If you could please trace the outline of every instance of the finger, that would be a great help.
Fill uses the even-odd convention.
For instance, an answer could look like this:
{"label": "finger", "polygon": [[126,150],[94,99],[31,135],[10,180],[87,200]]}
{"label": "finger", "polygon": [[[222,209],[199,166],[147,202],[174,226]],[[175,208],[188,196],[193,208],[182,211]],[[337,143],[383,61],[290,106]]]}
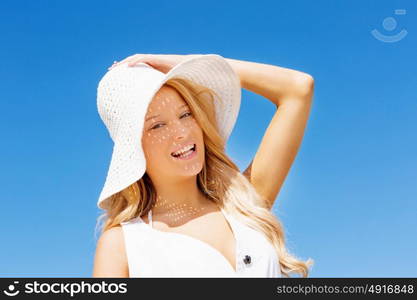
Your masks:
{"label": "finger", "polygon": [[130,56],[129,56],[119,62],[117,62],[116,61],[115,66],[118,65],[125,63],[129,61],[134,58],[134,57],[138,55],[139,54],[135,54]]}
{"label": "finger", "polygon": [[113,65],[108,68],[108,70],[110,70],[117,66],[127,62],[129,61],[129,57],[126,58],[119,62],[115,61],[114,60]]}
{"label": "finger", "polygon": [[128,62],[128,66],[133,66],[141,62],[145,61],[145,58],[143,57],[140,57],[133,59],[129,61]]}
{"label": "finger", "polygon": [[137,62],[138,64],[139,60],[133,61],[127,60],[123,60],[123,61],[112,63],[114,64],[107,69],[110,70],[117,66],[118,66],[122,64],[127,63],[129,67],[130,66],[134,66]]}
{"label": "finger", "polygon": [[128,61],[128,66],[133,66],[141,62],[146,63],[150,62],[151,56],[151,54],[137,54],[137,55]]}
{"label": "finger", "polygon": [[128,62],[128,66],[133,66],[139,63],[140,61],[140,59],[136,60],[133,60]]}
{"label": "finger", "polygon": [[115,61],[114,62],[112,66],[107,69],[110,70],[119,65],[126,63],[129,65],[127,66],[133,66],[140,62],[141,62],[147,57],[151,55],[149,54],[136,54],[129,56],[119,62]]}
{"label": "finger", "polygon": [[114,63],[107,69],[109,70],[113,68],[117,65],[118,62],[116,61],[112,62]]}

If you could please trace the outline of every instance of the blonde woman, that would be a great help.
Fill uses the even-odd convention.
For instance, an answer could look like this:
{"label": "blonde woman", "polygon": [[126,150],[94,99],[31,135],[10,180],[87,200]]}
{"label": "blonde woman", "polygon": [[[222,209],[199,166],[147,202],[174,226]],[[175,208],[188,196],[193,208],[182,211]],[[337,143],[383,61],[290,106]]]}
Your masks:
{"label": "blonde woman", "polygon": [[[218,55],[165,55],[136,54],[112,65],[99,84],[97,98],[99,113],[114,142],[113,154],[105,183],[97,205],[106,212],[99,218],[102,226],[95,253],[93,277],[289,277],[293,273],[307,278],[313,260],[301,261],[286,249],[283,226],[271,210],[300,146],[312,104],[314,84],[313,77],[305,73],[272,65],[224,58]],[[241,88],[262,95],[276,105],[276,112],[265,132],[261,143],[250,165],[242,173],[225,151],[225,145],[235,123],[240,106]],[[254,122],[263,116],[252,116]]]}

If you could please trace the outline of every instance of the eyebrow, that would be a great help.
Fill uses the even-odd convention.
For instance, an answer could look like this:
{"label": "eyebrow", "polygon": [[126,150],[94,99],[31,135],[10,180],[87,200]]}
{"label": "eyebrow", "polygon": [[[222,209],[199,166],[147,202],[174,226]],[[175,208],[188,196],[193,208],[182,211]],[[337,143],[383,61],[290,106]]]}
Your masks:
{"label": "eyebrow", "polygon": [[[157,117],[160,116],[159,114],[157,115],[155,115],[147,118],[145,121],[146,122],[149,120]],[[176,109],[178,110],[189,105],[185,104],[184,104],[180,106]]]}

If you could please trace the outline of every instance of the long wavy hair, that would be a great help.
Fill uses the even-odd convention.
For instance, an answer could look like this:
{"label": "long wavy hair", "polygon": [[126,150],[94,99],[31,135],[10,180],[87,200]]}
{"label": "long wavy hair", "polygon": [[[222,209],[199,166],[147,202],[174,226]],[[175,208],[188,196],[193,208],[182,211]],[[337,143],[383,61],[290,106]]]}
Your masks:
{"label": "long wavy hair", "polygon": [[[263,234],[276,250],[279,260],[282,275],[289,278],[291,273],[297,273],[304,277],[308,277],[309,267],[315,262],[309,258],[306,262],[300,260],[291,254],[286,248],[284,230],[282,224],[272,212],[265,198],[258,194],[254,187],[246,176],[242,174],[237,166],[225,153],[225,141],[219,133],[215,116],[214,101],[221,101],[214,91],[184,78],[175,77],[167,81],[165,85],[175,88],[181,95],[191,110],[192,114],[202,129],[205,147],[205,160],[202,170],[197,176],[197,186],[208,198],[244,224]],[[101,233],[139,216],[146,215],[156,202],[157,197],[156,192],[149,175],[145,172],[143,177],[124,189],[108,198],[105,203],[104,213],[98,217],[96,231],[101,227]]]}

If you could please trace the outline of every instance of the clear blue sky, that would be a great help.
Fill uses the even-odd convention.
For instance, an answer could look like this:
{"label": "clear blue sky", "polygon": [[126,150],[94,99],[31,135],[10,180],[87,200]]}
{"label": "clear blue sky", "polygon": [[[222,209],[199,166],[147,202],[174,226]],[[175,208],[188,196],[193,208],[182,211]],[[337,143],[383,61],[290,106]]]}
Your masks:
{"label": "clear blue sky", "polygon": [[[313,258],[315,262],[311,277],[417,277],[417,59],[417,2],[411,1],[253,1],[242,6],[242,1],[128,1],[2,1],[0,5],[0,56],[1,116],[0,179],[2,189],[0,217],[0,277],[91,277],[95,247],[94,230],[99,211],[96,202],[105,179],[112,149],[112,142],[96,110],[96,90],[98,82],[112,62],[136,53],[187,54],[214,53],[231,58],[273,64],[306,72],[315,78],[314,104],[301,147],[274,207],[274,212],[284,223],[290,250],[302,259]],[[245,168],[254,155],[274,111],[274,106],[265,98],[244,90],[240,114],[226,150],[241,169]],[[408,35],[394,43],[382,42],[370,33],[374,29],[387,36],[393,36],[407,29]],[[406,9],[406,14],[395,14],[395,9]]]}

